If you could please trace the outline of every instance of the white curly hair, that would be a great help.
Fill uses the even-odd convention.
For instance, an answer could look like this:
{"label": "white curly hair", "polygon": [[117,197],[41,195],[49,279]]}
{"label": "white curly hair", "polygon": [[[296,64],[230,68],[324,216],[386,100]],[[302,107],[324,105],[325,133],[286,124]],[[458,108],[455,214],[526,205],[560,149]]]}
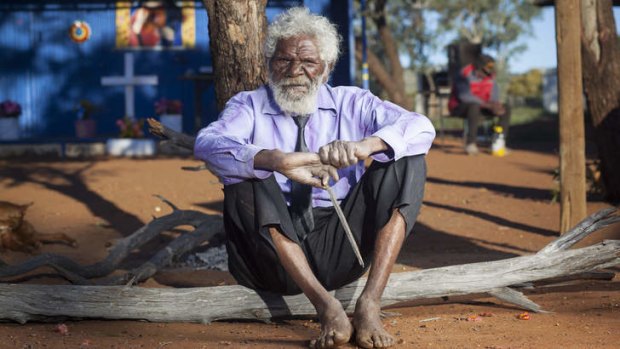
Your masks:
{"label": "white curly hair", "polygon": [[318,45],[320,57],[326,64],[329,69],[333,67],[338,59],[340,52],[340,43],[342,39],[338,33],[336,25],[330,22],[326,17],[310,13],[309,9],[302,7],[293,7],[282,13],[268,26],[264,49],[265,58],[268,61],[272,58],[279,40],[299,35],[309,35],[316,38]]}

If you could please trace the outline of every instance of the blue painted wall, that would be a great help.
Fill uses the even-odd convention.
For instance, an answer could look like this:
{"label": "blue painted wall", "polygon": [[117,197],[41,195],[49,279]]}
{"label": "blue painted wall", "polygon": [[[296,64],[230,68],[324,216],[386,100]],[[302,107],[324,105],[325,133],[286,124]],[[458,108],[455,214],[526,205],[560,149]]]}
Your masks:
{"label": "blue painted wall", "polygon": [[[122,75],[124,67],[124,50],[115,50],[115,9],[102,10],[74,10],[26,11],[5,13],[0,25],[0,99],[14,99],[22,105],[23,111],[20,121],[22,138],[43,138],[70,137],[74,135],[75,106],[81,99],[86,99],[101,107],[93,116],[97,121],[98,135],[111,136],[118,132],[114,121],[124,115],[124,88],[101,86],[101,76]],[[190,50],[134,51],[134,70],[136,75],[158,75],[159,85],[136,87],[136,117],[154,117],[153,101],[161,97],[181,99],[184,104],[184,129],[191,130],[193,111],[193,87],[191,82],[178,78],[186,72],[198,71],[200,67],[212,65],[209,53],[208,22],[206,11],[198,9],[196,13],[196,48]],[[74,20],[85,20],[92,29],[92,37],[82,44],[74,43],[67,34],[69,27]],[[216,117],[213,91],[204,95],[206,110],[205,122]]]}
{"label": "blue painted wall", "polygon": [[[102,76],[123,75],[125,50],[115,50],[115,8],[91,9],[80,7],[73,9],[0,11],[0,100],[11,99],[20,103],[23,109],[20,124],[22,138],[31,139],[74,138],[75,105],[82,99],[86,99],[101,107],[93,116],[97,121],[97,135],[104,137],[117,135],[115,121],[124,115],[124,88],[103,86],[99,82]],[[196,12],[196,48],[186,50],[134,51],[134,71],[136,75],[158,75],[159,81],[158,86],[140,86],[135,89],[136,117],[154,117],[153,103],[157,98],[181,99],[184,105],[184,132],[194,133],[193,82],[178,78],[188,72],[198,72],[201,67],[211,66],[208,31],[208,16],[198,1]],[[325,0],[313,1],[305,0],[304,4],[314,12],[323,13],[338,23],[345,41],[343,55],[332,77],[332,85],[351,84],[353,68],[352,55],[348,54],[352,40],[350,36],[351,0]],[[74,20],[85,20],[92,28],[92,37],[84,43],[78,44],[70,40],[67,31]],[[213,87],[201,96],[203,106],[202,127],[217,118]],[[267,12],[269,21],[286,6],[295,5],[290,1],[270,6]]]}

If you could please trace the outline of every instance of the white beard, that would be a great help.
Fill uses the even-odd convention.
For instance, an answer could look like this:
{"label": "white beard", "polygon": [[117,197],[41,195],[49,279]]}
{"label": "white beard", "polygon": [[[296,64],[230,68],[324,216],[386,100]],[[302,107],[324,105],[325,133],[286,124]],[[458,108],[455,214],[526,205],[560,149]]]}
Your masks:
{"label": "white beard", "polygon": [[[276,83],[275,83],[270,75],[269,81],[269,85],[273,92],[275,101],[283,112],[289,115],[306,115],[314,113],[317,108],[317,101],[321,77],[319,77],[313,81],[310,81],[306,79],[284,79]],[[285,86],[292,84],[304,84],[307,88],[307,92],[297,92]]]}

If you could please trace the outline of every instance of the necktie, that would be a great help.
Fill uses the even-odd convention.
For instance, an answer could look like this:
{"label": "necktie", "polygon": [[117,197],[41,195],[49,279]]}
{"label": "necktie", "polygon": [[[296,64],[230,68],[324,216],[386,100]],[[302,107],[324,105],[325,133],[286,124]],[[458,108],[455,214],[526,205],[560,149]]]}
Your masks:
{"label": "necktie", "polygon": [[[313,230],[314,224],[311,201],[312,187],[295,181],[291,181],[291,204],[290,208],[292,220],[297,233],[302,239]],[[305,141],[304,130],[306,124],[309,118],[309,115],[292,117],[298,127],[298,136],[295,149],[296,152],[308,152],[309,150]]]}

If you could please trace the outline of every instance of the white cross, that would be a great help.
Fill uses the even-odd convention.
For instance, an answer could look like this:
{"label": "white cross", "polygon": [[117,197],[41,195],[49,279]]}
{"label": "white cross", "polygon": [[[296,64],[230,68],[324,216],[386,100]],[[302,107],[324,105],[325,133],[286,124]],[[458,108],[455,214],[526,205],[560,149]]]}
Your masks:
{"label": "white cross", "polygon": [[154,75],[134,76],[133,57],[133,53],[127,52],[124,56],[124,76],[110,76],[101,78],[101,84],[105,86],[125,86],[125,115],[131,119],[135,118],[134,86],[137,85],[158,85],[158,76]]}

